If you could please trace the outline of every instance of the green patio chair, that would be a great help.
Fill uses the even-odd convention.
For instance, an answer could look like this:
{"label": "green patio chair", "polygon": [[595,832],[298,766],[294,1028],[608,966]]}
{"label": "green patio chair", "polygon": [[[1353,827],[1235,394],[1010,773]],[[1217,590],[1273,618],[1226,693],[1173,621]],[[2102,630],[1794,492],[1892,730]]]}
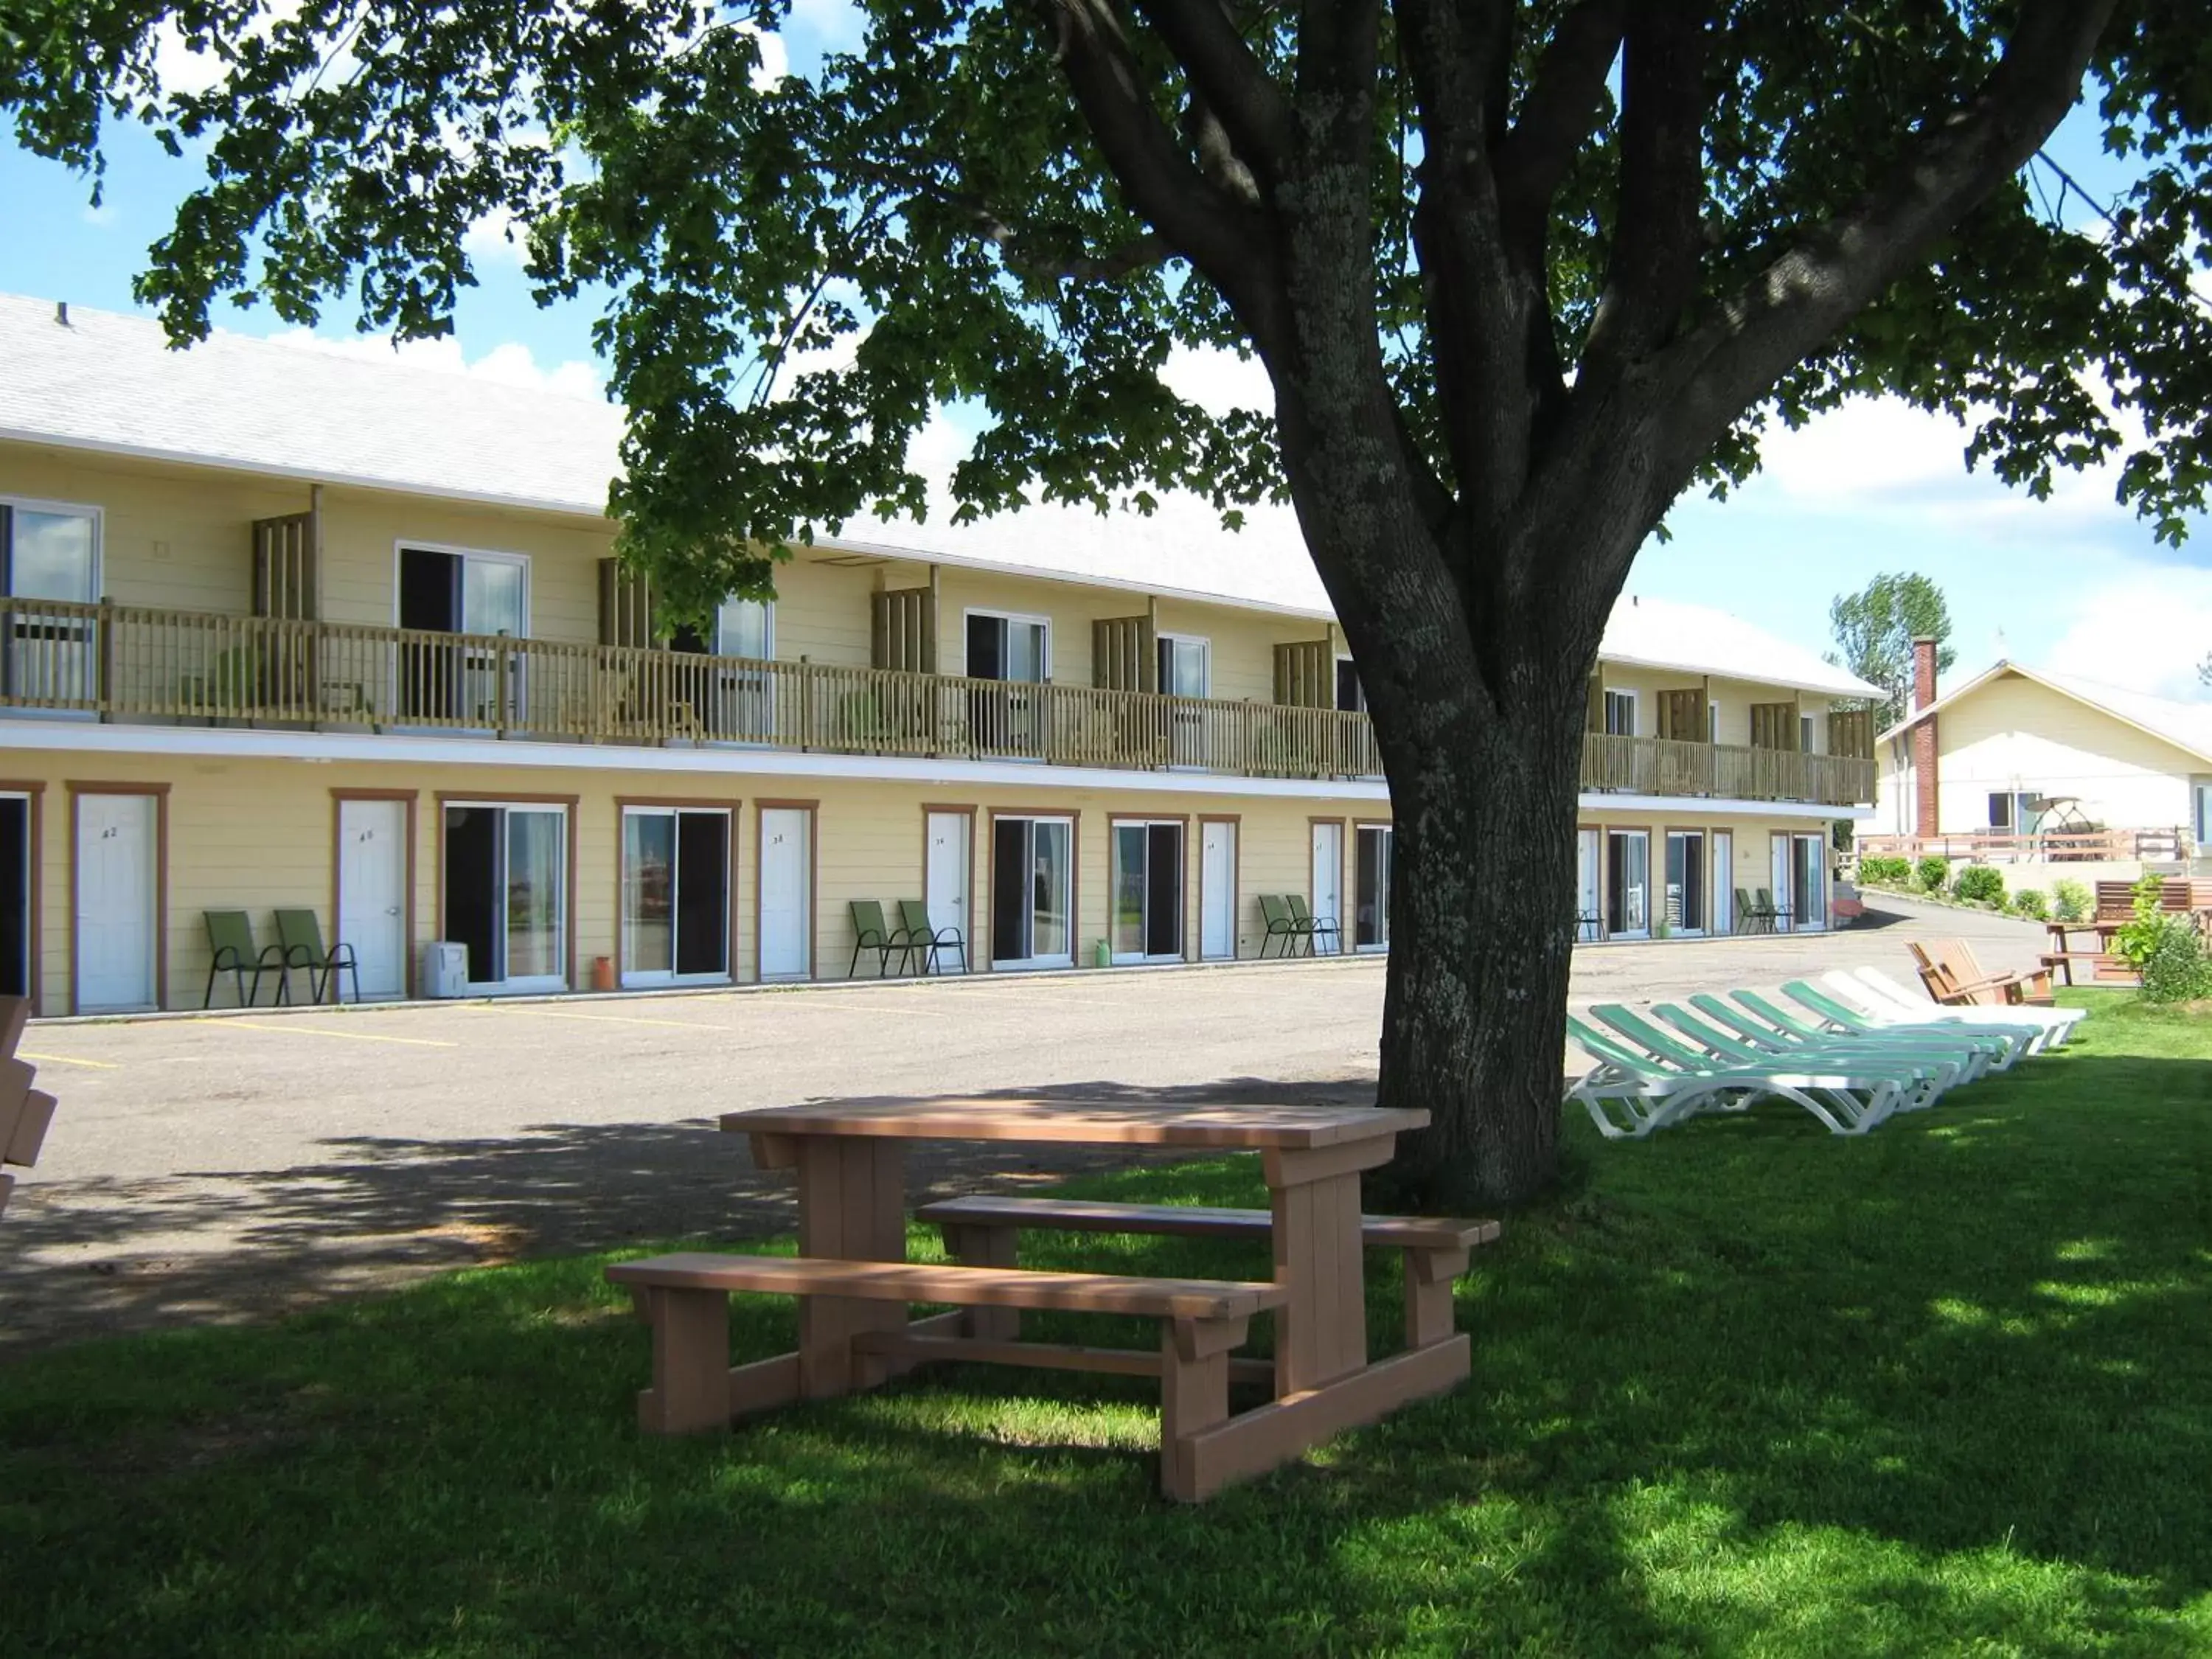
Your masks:
{"label": "green patio chair", "polygon": [[847,977],[856,977],[857,963],[863,951],[872,950],[878,953],[878,977],[886,976],[890,955],[896,952],[902,960],[902,973],[906,972],[915,943],[906,927],[893,928],[886,921],[881,902],[875,901],[850,901],[848,907],[857,934]]}
{"label": "green patio chair", "polygon": [[1259,954],[1264,960],[1269,940],[1282,939],[1279,958],[1297,955],[1297,945],[1303,939],[1310,955],[1312,948],[1311,927],[1301,927],[1291,913],[1285,898],[1279,895],[1262,894],[1258,896],[1267,927]]}
{"label": "green patio chair", "polygon": [[1307,933],[1310,950],[1318,954],[1320,941],[1325,938],[1332,941],[1328,954],[1342,954],[1340,930],[1334,919],[1316,917],[1309,911],[1306,900],[1302,894],[1292,892],[1282,896],[1295,924]]}
{"label": "green patio chair", "polygon": [[277,909],[273,913],[287,968],[305,967],[309,972],[313,1001],[319,1004],[327,990],[336,1003],[343,1001],[337,986],[337,975],[343,971],[352,977],[355,1003],[361,1001],[356,959],[353,948],[343,940],[333,943],[327,951],[323,947],[317,915],[311,908]]}
{"label": "green patio chair", "polygon": [[941,970],[941,952],[948,948],[959,953],[961,973],[970,971],[964,938],[957,927],[933,927],[924,900],[900,900],[897,906],[911,950],[923,953],[925,972],[934,973]]}
{"label": "green patio chair", "polygon": [[[273,972],[278,975],[276,1004],[289,1002],[289,978],[282,945],[256,946],[247,914],[241,910],[204,911],[203,915],[212,957],[202,1006],[211,1007],[214,986],[221,974],[231,973],[236,980],[239,1006],[250,1008],[257,1000],[262,975]],[[253,975],[250,992],[246,975]]]}
{"label": "green patio chair", "polygon": [[1757,907],[1767,923],[1766,932],[1788,931],[1792,915],[1787,907],[1778,906],[1771,890],[1763,887],[1756,890]]}

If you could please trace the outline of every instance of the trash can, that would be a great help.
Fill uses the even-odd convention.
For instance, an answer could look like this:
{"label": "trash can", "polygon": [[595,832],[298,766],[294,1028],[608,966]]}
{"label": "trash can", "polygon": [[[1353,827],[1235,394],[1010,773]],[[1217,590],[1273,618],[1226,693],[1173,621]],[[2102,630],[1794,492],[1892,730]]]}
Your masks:
{"label": "trash can", "polygon": [[1102,938],[1094,941],[1092,955],[1092,965],[1097,968],[1110,968],[1112,964],[1112,954],[1109,940]]}
{"label": "trash can", "polygon": [[430,999],[457,998],[465,994],[468,980],[468,950],[465,943],[448,941],[430,941],[424,945],[421,980],[421,994]]}

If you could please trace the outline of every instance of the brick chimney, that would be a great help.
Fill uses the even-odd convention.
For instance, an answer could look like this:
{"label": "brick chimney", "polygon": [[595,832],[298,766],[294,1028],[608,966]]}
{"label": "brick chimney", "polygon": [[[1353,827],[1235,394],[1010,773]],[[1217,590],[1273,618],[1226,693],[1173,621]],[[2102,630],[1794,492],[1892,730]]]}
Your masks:
{"label": "brick chimney", "polygon": [[[1939,781],[1936,717],[1923,719],[1913,729],[1911,738],[1912,762],[1916,781],[1916,811],[1915,834],[1924,838],[1939,836]],[[1913,639],[1913,712],[1927,710],[1937,700],[1936,672],[1937,640],[1930,635]]]}

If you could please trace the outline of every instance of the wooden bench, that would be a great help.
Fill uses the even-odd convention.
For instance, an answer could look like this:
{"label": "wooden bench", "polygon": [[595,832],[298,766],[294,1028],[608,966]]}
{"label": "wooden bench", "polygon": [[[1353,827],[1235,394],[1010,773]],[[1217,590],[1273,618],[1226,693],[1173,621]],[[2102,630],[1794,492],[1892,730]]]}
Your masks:
{"label": "wooden bench", "polygon": [[[1163,1327],[1158,1354],[965,1338],[946,1328],[957,1314],[897,1329],[859,1333],[840,1340],[862,1352],[905,1366],[939,1358],[1158,1374],[1161,1382],[1163,1492],[1190,1502],[1204,1495],[1188,1450],[1193,1437],[1227,1422],[1231,1350],[1245,1342],[1251,1315],[1282,1304],[1288,1292],[1271,1283],[1151,1279],[1116,1275],[837,1259],[684,1253],[612,1265],[607,1279],[633,1288],[653,1328],[653,1386],[638,1396],[640,1425],[649,1433],[683,1433],[725,1427],[733,1417],[803,1397],[822,1397],[846,1391],[844,1356],[811,1352],[805,1335],[799,1352],[734,1368],[729,1364],[728,1295],[734,1291],[1001,1309],[1107,1313],[1157,1318]],[[1272,1377],[1272,1367],[1262,1366],[1253,1380]]]}
{"label": "wooden bench", "polygon": [[[14,1056],[31,1011],[27,999],[0,996],[0,1164],[27,1167],[35,1164],[57,1105],[53,1096],[32,1087],[36,1067]],[[15,1178],[0,1169],[0,1211],[3,1211],[15,1184]]]}
{"label": "wooden bench", "polygon": [[[1272,1214],[1263,1210],[1132,1204],[1066,1199],[972,1195],[924,1205],[915,1216],[943,1227],[947,1247],[962,1262],[1005,1268],[1015,1266],[1018,1233],[1026,1228],[1267,1241],[1272,1236]],[[1423,1348],[1451,1334],[1453,1328],[1452,1284],[1467,1268],[1470,1249],[1499,1237],[1499,1223],[1488,1221],[1362,1215],[1361,1240],[1369,1248],[1397,1248],[1404,1256],[1405,1346]],[[1012,1337],[1018,1315],[985,1312],[970,1325],[979,1334]]]}

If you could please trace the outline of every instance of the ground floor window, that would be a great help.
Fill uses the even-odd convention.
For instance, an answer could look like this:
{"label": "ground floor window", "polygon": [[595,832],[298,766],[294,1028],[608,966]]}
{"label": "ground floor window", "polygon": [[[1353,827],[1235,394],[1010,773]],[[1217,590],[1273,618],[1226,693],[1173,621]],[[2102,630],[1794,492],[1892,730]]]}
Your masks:
{"label": "ground floor window", "polygon": [[1183,956],[1184,824],[1179,821],[1136,822],[1115,821],[1112,827],[1112,953],[1116,963],[1178,961]]}
{"label": "ground floor window", "polygon": [[1395,830],[1391,825],[1358,825],[1355,854],[1355,949],[1378,951],[1388,948],[1390,936],[1389,916]]}
{"label": "ground floor window", "polygon": [[448,804],[443,812],[442,894],[445,937],[467,947],[469,986],[473,989],[518,991],[557,990],[567,988],[568,810],[562,805]]}
{"label": "ground floor window", "polygon": [[1667,836],[1665,918],[1668,929],[1674,933],[1699,934],[1705,931],[1706,911],[1705,837],[1703,831],[1668,831]]}
{"label": "ground floor window", "polygon": [[1610,830],[1607,837],[1607,884],[1606,929],[1608,935],[1648,936],[1650,929],[1649,889],[1650,834],[1642,830]]}
{"label": "ground floor window", "polygon": [[730,928],[732,815],[728,809],[629,805],[623,811],[622,927],[623,983],[632,988],[726,980],[730,976]]}
{"label": "ground floor window", "polygon": [[1012,969],[1070,966],[1073,963],[1072,916],[1073,871],[1073,821],[1065,817],[1000,817],[993,823],[991,914],[992,958],[994,967]]}

